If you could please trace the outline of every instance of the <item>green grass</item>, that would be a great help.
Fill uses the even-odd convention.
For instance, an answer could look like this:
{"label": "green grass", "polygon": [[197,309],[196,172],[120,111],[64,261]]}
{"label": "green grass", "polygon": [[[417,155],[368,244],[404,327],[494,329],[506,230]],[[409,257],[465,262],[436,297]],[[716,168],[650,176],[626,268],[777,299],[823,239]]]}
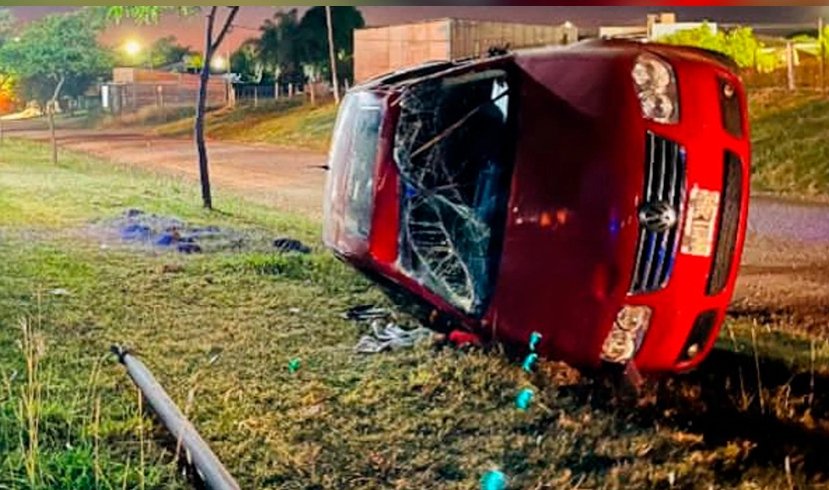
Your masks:
{"label": "green grass", "polygon": [[[599,378],[581,375],[563,365],[543,362],[540,373],[529,376],[497,350],[464,352],[428,346],[365,357],[351,353],[365,327],[340,318],[341,311],[358,303],[386,303],[376,288],[320,249],[318,224],[235,198],[223,198],[220,212],[201,211],[196,185],[114,167],[91,157],[63,152],[61,166],[49,165],[46,147],[9,140],[0,150],[0,414],[0,488],[187,488],[173,464],[173,443],[152,417],[140,417],[135,390],[119,365],[105,353],[114,341],[133,347],[187,414],[244,488],[317,489],[472,489],[486,470],[498,467],[511,476],[513,488],[668,488],[671,479],[681,488],[783,488],[788,486],[782,458],[792,454],[793,480],[800,486],[820,480],[826,469],[824,447],[798,433],[825,419],[829,352],[824,341],[816,346],[817,401],[807,410],[809,360],[801,358],[792,366],[783,361],[795,350],[802,353],[809,341],[759,327],[751,341],[751,322],[733,321],[736,347],[726,335],[718,355],[695,374],[663,378],[634,405]],[[184,256],[136,250],[115,245],[102,249],[89,224],[118,215],[129,207],[178,216],[192,222],[298,237],[315,248],[309,256],[282,255],[261,251]],[[535,386],[537,403],[525,414],[514,409],[514,395],[524,386]],[[39,359],[39,376],[27,383],[26,359]],[[754,352],[762,362],[762,390],[754,373]],[[293,375],[286,367],[290,359],[301,358],[301,369]],[[49,294],[59,287],[69,295]],[[30,326],[24,339],[21,321]]]}
{"label": "green grass", "polygon": [[[229,109],[220,109],[207,114],[207,134],[209,138],[233,141],[274,144],[285,147],[308,149],[322,152],[328,149],[331,132],[336,114],[336,107],[331,101],[314,106],[304,104],[298,99],[283,99],[285,100],[263,102],[258,108],[247,106],[233,110]],[[155,128],[154,132],[159,135],[180,137],[189,136],[192,132],[192,121],[189,117]]]}
{"label": "green grass", "polygon": [[800,196],[829,196],[829,98],[822,98],[812,93],[791,94],[779,91],[754,93],[751,99],[753,158],[753,171],[752,182],[755,189],[781,194]]}

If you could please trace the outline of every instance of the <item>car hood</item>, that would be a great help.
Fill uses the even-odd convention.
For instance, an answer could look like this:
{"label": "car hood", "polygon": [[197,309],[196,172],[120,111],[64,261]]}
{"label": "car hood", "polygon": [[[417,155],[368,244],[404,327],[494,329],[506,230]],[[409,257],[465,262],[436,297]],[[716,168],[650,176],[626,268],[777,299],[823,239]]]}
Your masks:
{"label": "car hood", "polygon": [[[645,130],[630,79],[630,63],[626,57],[581,56],[575,50],[573,56],[517,59],[522,68],[519,134],[508,216],[496,289],[487,317],[496,334],[511,342],[524,343],[533,330],[545,334],[540,349],[543,354],[571,359],[586,364],[594,363],[619,306],[624,302],[630,284],[638,232],[637,209],[643,186],[645,143]],[[578,72],[579,78],[566,75]]]}

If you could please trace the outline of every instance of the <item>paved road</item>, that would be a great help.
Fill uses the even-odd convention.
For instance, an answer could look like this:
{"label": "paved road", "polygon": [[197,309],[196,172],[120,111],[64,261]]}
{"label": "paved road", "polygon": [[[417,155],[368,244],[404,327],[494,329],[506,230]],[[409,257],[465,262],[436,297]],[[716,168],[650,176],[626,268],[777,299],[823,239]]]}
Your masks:
{"label": "paved road", "polygon": [[[734,305],[736,310],[752,316],[773,317],[811,331],[829,332],[829,206],[808,204],[759,197],[752,199],[749,218],[749,233]],[[319,217],[325,174],[319,167],[325,163],[325,156],[318,153],[269,146],[210,141],[209,146],[212,178],[220,207],[222,189],[242,192],[249,198],[288,210],[301,212],[312,217]],[[106,130],[64,129],[59,132],[60,146],[103,156],[121,164],[141,167],[161,173],[179,175],[196,180],[195,152],[191,140],[158,138],[127,130]],[[41,121],[5,123],[7,134],[40,140],[49,138]]]}

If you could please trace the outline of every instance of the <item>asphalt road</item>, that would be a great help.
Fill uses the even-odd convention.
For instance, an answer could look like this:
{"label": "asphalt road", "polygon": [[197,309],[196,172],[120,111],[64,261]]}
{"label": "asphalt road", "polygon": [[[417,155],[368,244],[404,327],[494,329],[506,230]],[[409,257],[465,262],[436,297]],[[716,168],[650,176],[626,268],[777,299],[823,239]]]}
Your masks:
{"label": "asphalt road", "polygon": [[[750,203],[749,231],[733,308],[737,315],[744,314],[812,332],[829,333],[829,206],[754,196]],[[219,207],[223,190],[241,193],[253,200],[317,218],[320,214],[325,173],[321,168],[326,159],[324,154],[273,146],[211,141],[208,146],[211,164],[211,177]],[[198,179],[193,143],[187,139],[156,138],[133,130],[60,129],[59,144],[63,147],[104,157],[118,164],[141,167],[152,171]],[[6,135],[39,140],[49,139],[42,121],[4,122]]]}

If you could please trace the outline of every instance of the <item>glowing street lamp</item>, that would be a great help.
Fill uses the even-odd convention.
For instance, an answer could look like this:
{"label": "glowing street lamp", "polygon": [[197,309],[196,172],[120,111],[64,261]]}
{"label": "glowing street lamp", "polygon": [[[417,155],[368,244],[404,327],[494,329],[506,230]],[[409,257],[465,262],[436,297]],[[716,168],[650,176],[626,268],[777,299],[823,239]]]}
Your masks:
{"label": "glowing street lamp", "polygon": [[134,40],[128,40],[124,45],[124,50],[128,56],[137,56],[142,50],[142,46],[138,41]]}
{"label": "glowing street lamp", "polygon": [[226,71],[227,66],[227,62],[225,58],[221,56],[214,56],[211,61],[211,67],[216,71]]}

